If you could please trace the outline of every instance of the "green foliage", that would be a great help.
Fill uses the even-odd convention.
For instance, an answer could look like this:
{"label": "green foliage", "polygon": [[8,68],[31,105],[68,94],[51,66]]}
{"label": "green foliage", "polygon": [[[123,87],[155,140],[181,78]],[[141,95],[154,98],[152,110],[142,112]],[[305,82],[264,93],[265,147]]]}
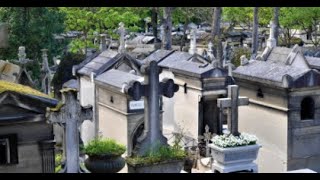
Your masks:
{"label": "green foliage", "polygon": [[[304,43],[302,39],[301,38],[293,37],[292,36],[290,43],[292,45],[299,44],[297,45],[302,46]],[[277,46],[287,46],[287,44],[284,40],[283,38],[279,38],[279,42],[278,43],[279,45]]]}
{"label": "green foliage", "polygon": [[[58,55],[63,51],[64,45],[54,39],[54,34],[61,34],[64,30],[64,24],[63,26],[64,16],[55,8],[33,7],[0,7],[0,22],[6,22],[9,26],[9,47],[4,49],[0,49],[0,58],[7,60],[17,59],[18,47],[21,46],[25,46],[26,48],[27,57],[34,60],[42,61],[41,54],[41,49],[45,48],[49,50],[48,52],[49,60],[51,60],[53,56]],[[40,73],[40,67],[35,65],[28,67],[33,73],[33,77],[39,77]],[[49,63],[54,63],[50,61]]]}
{"label": "green foliage", "polygon": [[180,23],[187,23],[191,22],[198,23],[207,22],[211,22],[212,20],[212,8],[210,7],[178,7],[176,8],[175,8],[172,14],[172,20],[174,25],[176,25]]}
{"label": "green foliage", "polygon": [[124,145],[118,144],[115,140],[111,139],[108,139],[98,138],[89,142],[84,148],[86,154],[90,156],[99,155],[112,155],[119,156],[123,154],[126,150],[126,148]]}
{"label": "green foliage", "polygon": [[81,31],[83,34],[83,38],[80,37],[71,41],[70,48],[71,52],[76,53],[83,53],[83,49],[87,49],[89,47],[98,48],[93,45],[94,33],[106,33],[113,38],[118,38],[118,34],[114,32],[117,29],[120,22],[124,23],[126,28],[131,31],[137,31],[142,29],[136,25],[141,21],[142,17],[138,15],[146,15],[147,10],[139,8],[117,7],[60,7],[60,11],[65,14],[66,18],[65,23],[67,30],[72,31]]}
{"label": "green foliage", "polygon": [[236,67],[240,66],[241,63],[240,58],[243,54],[244,55],[248,58],[252,57],[251,56],[251,50],[249,48],[245,48],[239,47],[240,48],[235,48],[233,52],[231,54],[231,61]]}
{"label": "green foliage", "polygon": [[62,166],[61,168],[62,159],[62,155],[63,154],[59,153],[55,155],[55,173],[57,173],[61,170]]}
{"label": "green foliage", "polygon": [[[238,25],[244,24],[250,27],[252,27],[253,19],[253,7],[224,7],[223,10],[223,20],[225,21],[229,21],[235,25],[237,24]],[[259,17],[259,25],[264,26],[265,26],[270,23],[270,21],[272,18],[272,12],[273,12],[271,7],[259,7],[259,13],[258,11]]]}
{"label": "green foliage", "polygon": [[127,163],[135,165],[143,165],[154,164],[168,161],[179,160],[183,160],[187,157],[187,153],[178,146],[172,146],[174,147],[168,146],[158,146],[155,151],[150,151],[146,153],[147,154],[143,156],[139,156],[127,157],[126,159]]}
{"label": "green foliage", "polygon": [[86,57],[82,54],[78,54],[68,53],[62,57],[61,62],[59,65],[57,70],[52,80],[53,88],[54,86],[55,98],[59,99],[61,95],[60,96],[60,92],[59,92],[62,87],[63,84],[71,79],[75,79],[74,78],[72,74],[72,67],[82,62],[85,58]]}

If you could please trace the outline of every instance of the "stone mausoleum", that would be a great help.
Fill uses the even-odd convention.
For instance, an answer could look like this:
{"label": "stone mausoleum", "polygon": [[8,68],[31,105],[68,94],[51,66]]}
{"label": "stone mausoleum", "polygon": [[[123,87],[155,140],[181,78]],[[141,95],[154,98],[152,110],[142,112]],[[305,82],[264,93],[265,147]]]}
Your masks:
{"label": "stone mausoleum", "polygon": [[259,172],[280,172],[304,168],[308,168],[320,172],[320,122],[320,74],[318,70],[312,69],[296,44],[293,48],[276,47],[269,44],[263,54],[255,60],[245,61],[233,72],[236,84],[240,86],[240,95],[249,97],[249,106],[241,106],[239,112],[239,128],[240,132],[245,132],[254,134],[259,138],[259,142],[262,146],[257,161],[259,168]]}
{"label": "stone mausoleum", "polygon": [[55,168],[54,155],[54,137],[52,124],[48,124],[45,116],[47,107],[55,107],[58,103],[58,101],[49,97],[48,96],[29,87],[0,80],[0,173],[53,173]]}

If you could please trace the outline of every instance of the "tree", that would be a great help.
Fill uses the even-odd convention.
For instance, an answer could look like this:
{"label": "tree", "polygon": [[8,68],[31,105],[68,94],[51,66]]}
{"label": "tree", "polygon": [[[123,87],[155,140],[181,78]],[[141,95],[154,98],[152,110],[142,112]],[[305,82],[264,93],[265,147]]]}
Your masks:
{"label": "tree", "polygon": [[257,54],[258,48],[258,37],[259,39],[258,32],[259,25],[258,12],[259,8],[257,7],[255,7],[253,8],[254,12],[253,28],[252,43],[252,55],[254,59]]}
{"label": "tree", "polygon": [[165,34],[163,41],[163,48],[167,50],[171,50],[172,42],[172,35],[171,37],[172,29],[172,7],[165,7],[163,13],[163,23]]}
{"label": "tree", "polygon": [[189,23],[192,22],[197,23],[208,22],[212,22],[212,8],[204,7],[178,7],[174,9],[172,16],[172,20],[174,25],[176,25],[180,23],[183,23],[183,36],[181,39],[180,48],[182,51],[182,47],[185,46],[185,41],[187,38],[187,36],[186,31]]}
{"label": "tree", "polygon": [[151,21],[153,33],[153,35],[155,38],[155,42],[157,41],[158,31],[157,32],[158,18],[157,7],[152,7],[152,14]]}
{"label": "tree", "polygon": [[[230,29],[231,29],[236,25],[238,25],[244,29],[250,29],[253,25],[252,21],[253,23],[254,14],[252,10],[252,7],[224,7],[223,10],[224,11],[223,16],[223,20],[226,21],[230,22],[231,26]],[[272,17],[272,8],[268,7],[259,7],[258,11],[259,17],[259,25],[264,26],[265,26],[269,24]]]}
{"label": "tree", "polygon": [[[21,46],[25,46],[26,48],[27,58],[35,60],[42,62],[41,54],[40,50],[44,48],[48,49],[49,63],[53,65],[52,56],[61,55],[65,44],[61,43],[54,39],[54,34],[61,34],[64,30],[64,15],[59,12],[57,8],[31,7],[0,7],[0,21],[5,22],[9,25],[9,47],[5,49],[0,49],[0,58],[10,60],[19,58],[17,57],[18,47]],[[40,67],[38,63],[34,63],[32,66],[26,67],[32,71],[32,78],[38,78],[40,73]]]}
{"label": "tree", "polygon": [[280,15],[279,18],[280,24],[282,28],[283,37],[282,40],[284,44],[288,47],[292,46],[291,45],[291,42],[298,29],[300,28],[298,22],[297,24],[298,19],[297,15],[297,11],[301,10],[301,9],[290,7],[282,7],[280,10],[281,17]]}
{"label": "tree", "polygon": [[93,45],[94,32],[107,33],[110,37],[114,38],[118,38],[120,36],[114,31],[117,29],[120,22],[124,23],[126,28],[127,28],[131,31],[138,31],[140,28],[136,25],[142,20],[138,15],[144,13],[141,8],[111,7],[103,7],[99,8],[95,7],[63,7],[59,9],[66,14],[66,19],[65,23],[68,31],[81,31],[83,36],[78,37],[78,38],[73,40],[70,45],[71,47],[71,51],[75,53],[77,52],[83,53],[82,50],[83,49],[85,55],[88,47],[98,48]]}
{"label": "tree", "polygon": [[[317,38],[318,26],[320,22],[320,8],[318,7],[301,7],[299,8],[295,8],[296,10],[296,19],[301,29],[305,31],[307,34],[307,35],[315,47],[319,46],[320,40]],[[314,37],[313,35],[314,33]]]}
{"label": "tree", "polygon": [[212,38],[214,42],[213,44],[214,44],[216,51],[216,57],[219,63],[220,68],[221,67],[223,63],[223,57],[222,59],[223,53],[221,35],[221,31],[220,27],[221,21],[222,11],[222,7],[215,7],[214,10],[213,15],[212,32]]}
{"label": "tree", "polygon": [[276,45],[278,45],[279,28],[280,27],[279,22],[279,13],[280,7],[274,7],[273,10],[273,14],[274,12],[273,17],[273,21],[275,25],[275,27],[274,36],[276,41]]}

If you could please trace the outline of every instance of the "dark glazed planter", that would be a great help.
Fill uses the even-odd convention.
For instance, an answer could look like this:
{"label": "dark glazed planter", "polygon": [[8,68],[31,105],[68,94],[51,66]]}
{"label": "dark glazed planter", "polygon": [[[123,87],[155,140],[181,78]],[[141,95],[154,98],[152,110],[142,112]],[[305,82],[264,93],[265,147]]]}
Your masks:
{"label": "dark glazed planter", "polygon": [[185,160],[176,160],[174,161],[168,161],[155,164],[143,165],[131,164],[127,163],[128,169],[128,173],[180,173],[184,166]]}
{"label": "dark glazed planter", "polygon": [[85,165],[88,170],[93,173],[115,173],[120,171],[125,165],[125,159],[120,156],[100,155],[102,156],[88,156],[90,157],[85,160]]}

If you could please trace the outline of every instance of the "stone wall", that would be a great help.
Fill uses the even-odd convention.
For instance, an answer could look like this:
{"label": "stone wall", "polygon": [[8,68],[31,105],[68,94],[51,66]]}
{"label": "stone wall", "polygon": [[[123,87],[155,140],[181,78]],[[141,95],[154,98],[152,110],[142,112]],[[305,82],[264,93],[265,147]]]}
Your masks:
{"label": "stone wall", "polygon": [[[80,103],[82,106],[86,106],[90,105],[94,107],[95,100],[95,96],[94,94],[95,90],[95,86],[94,85],[89,78],[90,77],[83,76],[81,77],[80,78],[80,90],[79,95],[80,93],[80,100],[79,98]],[[94,120],[92,121],[85,120],[81,126],[81,137],[84,143],[85,144],[86,144],[95,137],[95,124]]]}
{"label": "stone wall", "polygon": [[[240,95],[248,97],[250,102],[249,106],[239,106],[239,131],[253,134],[257,136],[262,147],[259,151],[258,157],[256,161],[260,172],[279,173],[287,170],[287,156],[288,122],[287,113],[288,113],[286,96],[284,92],[279,89],[268,88],[252,84],[242,84],[240,81]],[[263,94],[263,98],[257,96],[257,89],[261,88]]]}
{"label": "stone wall", "polygon": [[0,166],[0,173],[39,173],[43,172],[42,165],[42,154],[39,146],[39,142],[49,140],[53,140],[53,126],[43,121],[39,122],[33,122],[27,123],[15,124],[4,126],[0,126],[0,135],[11,134],[17,134],[18,142],[18,164],[6,166]]}
{"label": "stone wall", "polygon": [[[316,88],[305,88],[303,89],[297,89],[290,92],[289,107],[291,110],[289,114],[288,140],[288,170],[292,170],[304,168],[308,168],[320,172],[320,114],[320,91]],[[300,112],[301,110],[301,101],[306,97],[311,97],[314,101],[314,119],[302,120]]]}

